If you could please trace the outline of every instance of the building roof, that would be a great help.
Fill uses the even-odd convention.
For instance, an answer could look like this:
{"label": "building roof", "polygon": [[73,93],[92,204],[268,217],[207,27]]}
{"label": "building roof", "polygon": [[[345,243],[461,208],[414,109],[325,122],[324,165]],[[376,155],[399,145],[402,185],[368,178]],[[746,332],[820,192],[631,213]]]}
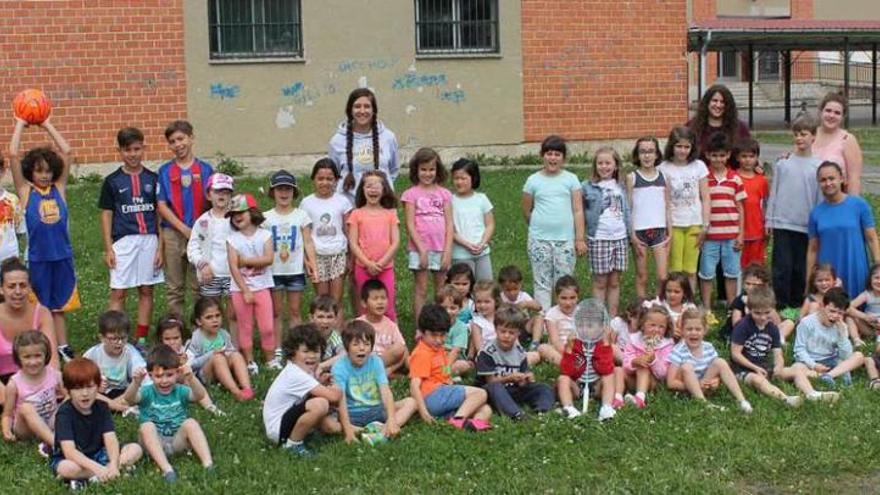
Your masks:
{"label": "building roof", "polygon": [[688,51],[699,51],[704,47],[710,51],[731,50],[746,50],[750,46],[756,50],[793,50],[830,51],[843,50],[847,44],[850,50],[871,50],[875,44],[880,44],[880,21],[838,20],[800,20],[785,18],[743,18],[731,17],[691,22],[688,32]]}

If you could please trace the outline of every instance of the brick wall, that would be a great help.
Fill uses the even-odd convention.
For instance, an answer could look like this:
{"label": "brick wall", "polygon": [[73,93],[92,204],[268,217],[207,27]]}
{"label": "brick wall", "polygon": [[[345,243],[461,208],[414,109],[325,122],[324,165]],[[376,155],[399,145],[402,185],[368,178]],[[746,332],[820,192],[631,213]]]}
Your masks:
{"label": "brick wall", "polygon": [[[72,144],[77,163],[116,161],[115,134],[120,127],[131,125],[139,127],[146,133],[148,159],[157,159],[168,155],[164,142],[163,130],[169,121],[186,116],[186,80],[184,66],[182,0],[62,0],[16,1],[4,0],[0,24],[0,106],[11,120],[10,101],[19,90],[31,87],[42,88],[53,101],[53,122]],[[25,145],[29,146],[47,141],[45,135],[35,130],[27,130]],[[0,142],[7,142],[8,137],[0,135]]]}
{"label": "brick wall", "polygon": [[687,68],[685,59],[686,39],[686,0],[634,0],[613,2],[589,0],[522,0],[522,23],[524,134],[527,141],[539,141],[548,134],[559,133],[570,139],[599,139],[633,137],[646,133],[666,136],[671,126],[686,121]]}

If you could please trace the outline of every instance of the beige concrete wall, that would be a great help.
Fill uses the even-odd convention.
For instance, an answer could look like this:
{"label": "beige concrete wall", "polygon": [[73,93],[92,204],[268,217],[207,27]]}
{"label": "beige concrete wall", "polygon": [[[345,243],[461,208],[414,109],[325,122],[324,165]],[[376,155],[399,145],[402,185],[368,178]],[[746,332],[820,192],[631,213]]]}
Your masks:
{"label": "beige concrete wall", "polygon": [[717,0],[717,16],[784,16],[791,15],[790,0]]}
{"label": "beige concrete wall", "polygon": [[877,0],[814,0],[814,9],[815,19],[840,20],[880,20],[880,2]]}
{"label": "beige concrete wall", "polygon": [[209,61],[208,14],[206,1],[185,1],[185,32],[188,114],[196,129],[196,150],[205,157],[219,151],[235,156],[263,156],[326,152],[328,140],[343,117],[348,92],[364,83],[377,93],[380,119],[396,133],[401,146],[459,146],[516,143],[523,141],[520,23],[519,1],[499,0],[501,57],[459,59],[424,59],[415,57],[414,4],[412,0],[303,0],[302,5],[304,62],[220,64]]}

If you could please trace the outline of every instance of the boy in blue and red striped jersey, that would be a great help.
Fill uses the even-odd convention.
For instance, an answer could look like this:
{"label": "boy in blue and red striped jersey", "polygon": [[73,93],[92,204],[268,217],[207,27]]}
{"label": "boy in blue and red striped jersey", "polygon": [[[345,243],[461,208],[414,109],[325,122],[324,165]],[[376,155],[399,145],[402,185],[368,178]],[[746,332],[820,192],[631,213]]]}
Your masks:
{"label": "boy in blue and red striped jersey", "polygon": [[108,306],[110,310],[124,311],[127,289],[138,288],[138,307],[136,335],[140,346],[145,347],[153,304],[153,286],[163,282],[161,241],[156,210],[158,182],[158,175],[143,166],[144,135],[138,128],[122,128],[117,135],[118,149],[123,162],[122,166],[105,178],[98,203],[104,244],[104,261],[110,271],[110,298]]}
{"label": "boy in blue and red striped jersey", "polygon": [[180,120],[171,123],[165,130],[165,136],[174,158],[160,167],[159,172],[158,211],[162,219],[162,229],[163,251],[167,288],[168,310],[179,316],[183,314],[185,286],[189,285],[195,295],[199,294],[194,268],[187,259],[186,248],[193,224],[207,210],[206,189],[208,180],[213,173],[213,168],[206,162],[194,157],[192,149],[193,145],[193,126],[188,122]]}
{"label": "boy in blue and red striped jersey", "polygon": [[736,290],[737,281],[740,274],[740,257],[743,244],[744,226],[743,204],[746,194],[742,180],[728,165],[731,157],[732,146],[727,136],[721,132],[713,134],[705,153],[710,160],[708,182],[710,200],[710,214],[708,219],[704,219],[704,227],[705,239],[702,244],[699,274],[703,304],[708,313],[711,309],[711,293],[717,267],[720,262],[724,275],[728,306],[732,303]]}

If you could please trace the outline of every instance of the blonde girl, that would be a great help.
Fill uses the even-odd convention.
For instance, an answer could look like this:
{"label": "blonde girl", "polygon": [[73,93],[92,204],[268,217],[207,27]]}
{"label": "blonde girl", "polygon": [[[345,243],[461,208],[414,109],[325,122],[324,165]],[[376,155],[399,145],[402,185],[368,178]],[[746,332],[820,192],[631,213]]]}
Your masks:
{"label": "blonde girl", "polygon": [[647,403],[647,395],[657,384],[666,380],[669,364],[668,358],[675,344],[671,338],[673,329],[672,321],[667,310],[662,306],[654,304],[641,313],[638,324],[639,331],[631,336],[623,351],[623,368],[628,382],[635,385],[635,395],[627,394],[624,400],[640,409],[646,408]]}

